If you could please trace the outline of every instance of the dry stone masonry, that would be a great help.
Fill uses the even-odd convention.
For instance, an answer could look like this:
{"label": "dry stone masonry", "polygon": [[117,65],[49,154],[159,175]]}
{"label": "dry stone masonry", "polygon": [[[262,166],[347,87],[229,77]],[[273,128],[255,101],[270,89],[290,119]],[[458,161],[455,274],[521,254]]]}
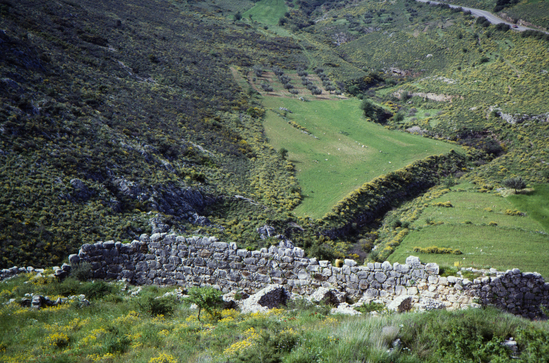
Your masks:
{"label": "dry stone masonry", "polygon": [[[162,285],[177,285],[185,287],[209,285],[218,286],[224,293],[239,291],[251,294],[274,284],[283,287],[287,293],[312,296],[316,300],[324,298],[342,303],[344,299],[365,303],[376,301],[388,304],[396,311],[408,310],[411,305],[419,309],[426,310],[445,308],[450,310],[485,305],[493,305],[514,314],[530,318],[541,315],[540,304],[549,308],[549,285],[539,273],[522,273],[517,269],[500,272],[492,269],[473,281],[460,277],[440,277],[438,265],[433,263],[422,264],[418,257],[410,256],[404,264],[384,262],[359,266],[355,261],[346,259],[342,267],[335,267],[328,261],[319,261],[315,258],[306,258],[303,250],[297,247],[289,248],[272,246],[255,252],[238,248],[236,243],[219,242],[215,237],[185,237],[172,234],[158,233],[150,236],[144,235],[129,244],[111,241],[83,245],[78,254],[69,255],[69,263],[73,266],[85,260],[91,264],[94,278],[124,280],[137,285],[157,284]],[[8,277],[20,268],[1,270],[1,278]],[[60,274],[66,273],[68,265],[56,270]]]}

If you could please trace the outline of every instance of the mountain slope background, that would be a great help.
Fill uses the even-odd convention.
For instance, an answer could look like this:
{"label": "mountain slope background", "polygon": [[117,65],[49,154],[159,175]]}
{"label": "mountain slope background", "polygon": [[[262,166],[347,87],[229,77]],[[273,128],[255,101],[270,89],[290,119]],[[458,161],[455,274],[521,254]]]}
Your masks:
{"label": "mountain slope background", "polygon": [[[0,161],[0,232],[1,266],[58,264],[82,244],[108,239],[131,241],[142,233],[167,232],[214,235],[255,249],[280,241],[272,235],[256,231],[265,224],[272,226],[280,238],[288,238],[320,258],[352,257],[385,260],[398,247],[403,233],[413,235],[414,228],[402,228],[407,219],[401,202],[420,196],[431,187],[460,179],[473,183],[475,190],[492,193],[507,177],[520,176],[533,186],[549,182],[549,168],[547,88],[549,82],[548,41],[542,32],[519,33],[502,27],[491,26],[462,12],[412,1],[378,2],[303,0],[298,2],[172,1],[1,1],[0,6]],[[267,113],[276,111],[271,102],[315,98],[305,87],[296,96],[282,87],[288,74],[296,90],[300,82],[298,72],[317,77],[321,100],[331,94],[371,101],[375,112],[364,116],[363,122],[376,122],[395,133],[409,132],[455,144],[456,153],[381,176],[381,181],[357,180],[357,189],[317,220],[294,210],[306,196],[292,149],[275,149],[266,136],[263,123]],[[298,116],[286,111],[288,127],[305,127]],[[264,83],[281,90],[277,95],[260,87]],[[265,78],[272,69],[283,75]],[[548,239],[542,223],[539,238]],[[531,18],[535,25],[544,26],[543,21]],[[305,103],[314,113],[314,101]],[[262,11],[271,6],[277,11]]]}

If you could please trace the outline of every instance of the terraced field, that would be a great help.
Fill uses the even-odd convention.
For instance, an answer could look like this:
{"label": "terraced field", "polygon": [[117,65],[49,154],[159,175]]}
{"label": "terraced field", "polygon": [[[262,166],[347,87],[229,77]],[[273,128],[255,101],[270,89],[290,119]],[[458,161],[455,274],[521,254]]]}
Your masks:
{"label": "terraced field", "polygon": [[[269,109],[264,123],[266,134],[271,144],[277,149],[284,148],[289,151],[288,157],[296,166],[298,179],[305,197],[301,205],[296,208],[295,212],[300,215],[308,215],[315,218],[320,218],[348,193],[368,181],[376,177],[401,168],[415,161],[431,155],[445,153],[458,148],[454,145],[398,131],[391,131],[377,124],[365,120],[359,107],[360,101],[355,99],[326,101],[317,100],[306,102],[295,99],[266,96],[262,103]],[[291,125],[290,120],[308,131],[308,134]],[[284,112],[281,108],[289,110]]]}
{"label": "terraced field", "polygon": [[[543,193],[531,193],[532,195],[511,196],[506,198],[494,193],[480,193],[474,190],[469,183],[452,188],[452,191],[432,200],[424,210],[419,218],[410,225],[411,230],[388,260],[392,262],[404,262],[407,256],[412,254],[417,255],[425,262],[434,262],[444,265],[453,265],[459,263],[465,266],[492,267],[502,270],[517,267],[523,271],[536,271],[547,277],[549,273],[549,257],[545,252],[549,244],[549,236],[539,220],[543,220],[543,211],[539,211],[537,197]],[[461,250],[463,255],[441,254],[425,254],[412,251],[416,246],[424,248],[431,246],[444,247]],[[521,206],[535,205],[538,212],[535,219],[526,208],[517,209],[517,199]],[[436,204],[449,202],[450,207],[436,206]],[[544,192],[547,186],[540,186]]]}

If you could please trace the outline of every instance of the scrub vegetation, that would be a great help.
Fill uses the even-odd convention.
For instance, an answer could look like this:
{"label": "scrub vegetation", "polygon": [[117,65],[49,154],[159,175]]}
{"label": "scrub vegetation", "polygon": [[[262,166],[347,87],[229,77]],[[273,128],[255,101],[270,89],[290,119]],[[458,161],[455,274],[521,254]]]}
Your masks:
{"label": "scrub vegetation", "polygon": [[[122,283],[79,282],[70,277],[63,282],[33,279],[29,276],[20,276],[12,280],[0,283],[0,302],[4,303],[11,298],[20,299],[26,293],[40,293],[58,297],[99,290],[97,285],[101,284],[103,293],[92,296],[89,307],[76,303],[41,309],[22,307],[16,303],[2,304],[0,311],[0,323],[3,333],[0,337],[0,360],[7,362],[33,361],[40,362],[164,362],[355,362],[363,361],[390,362],[511,361],[515,357],[531,362],[543,361],[549,352],[546,344],[549,337],[547,322],[522,319],[490,308],[451,312],[437,310],[421,313],[392,314],[385,312],[368,314],[380,308],[373,304],[365,305],[360,316],[329,315],[330,306],[308,303],[304,300],[289,301],[286,306],[263,313],[243,314],[211,304],[198,320],[198,309],[191,309],[189,299],[178,299],[174,288],[147,287],[138,292]],[[192,296],[210,296],[210,290],[197,288]],[[501,344],[511,338],[517,343],[515,351]],[[156,301],[156,311],[149,310],[149,301]]]}
{"label": "scrub vegetation", "polygon": [[[408,0],[391,2],[302,0],[298,1],[133,1],[122,3],[79,1],[2,1],[0,9],[1,68],[0,169],[0,266],[59,264],[82,244],[109,239],[131,241],[143,233],[165,232],[210,235],[251,248],[267,247],[280,241],[257,232],[265,224],[318,258],[381,261],[392,255],[403,256],[408,250],[433,246],[467,251],[474,241],[412,243],[416,233],[446,236],[451,222],[455,228],[487,231],[504,242],[507,228],[524,240],[524,260],[536,260],[536,246],[547,238],[545,191],[549,176],[547,87],[549,67],[545,32],[521,32],[490,24],[458,9]],[[501,5],[509,13],[534,2],[480,2],[474,6],[489,9]],[[434,203],[424,199],[460,182],[473,186],[467,192],[453,190]],[[521,179],[527,188],[501,191],[506,181]],[[504,202],[513,206],[492,212],[484,210]],[[470,264],[498,265],[485,256]],[[409,216],[396,216],[410,205],[417,206]],[[543,21],[531,16],[529,22],[543,27]],[[444,254],[426,254],[430,257],[451,258]],[[482,199],[487,194],[499,203]],[[472,207],[476,201],[487,206]]]}

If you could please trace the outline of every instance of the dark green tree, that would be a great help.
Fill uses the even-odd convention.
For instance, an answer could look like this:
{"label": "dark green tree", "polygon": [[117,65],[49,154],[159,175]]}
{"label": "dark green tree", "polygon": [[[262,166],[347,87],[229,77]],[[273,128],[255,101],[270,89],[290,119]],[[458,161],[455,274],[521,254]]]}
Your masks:
{"label": "dark green tree", "polygon": [[525,181],[520,177],[516,177],[512,178],[506,179],[503,181],[503,185],[507,188],[514,189],[516,194],[520,190],[525,189],[526,185]]}
{"label": "dark green tree", "polygon": [[234,20],[236,21],[240,21],[242,19],[242,15],[239,10],[234,16]]}

